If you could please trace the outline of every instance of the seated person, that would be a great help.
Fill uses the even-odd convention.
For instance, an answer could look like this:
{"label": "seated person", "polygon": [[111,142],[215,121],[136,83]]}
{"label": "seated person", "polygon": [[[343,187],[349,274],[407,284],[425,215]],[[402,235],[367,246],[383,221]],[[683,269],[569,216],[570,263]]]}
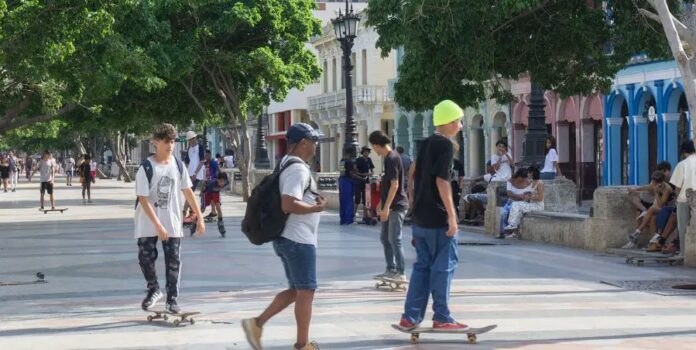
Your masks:
{"label": "seated person", "polygon": [[483,220],[487,203],[486,184],[476,184],[471,189],[471,194],[464,195],[463,202],[463,221],[467,221],[474,224],[483,223]]}
{"label": "seated person", "polygon": [[531,178],[531,195],[527,201],[517,201],[512,203],[508,220],[508,225],[503,229],[507,232],[511,232],[511,238],[517,238],[517,234],[515,232],[518,228],[522,218],[525,213],[544,210],[544,185],[540,178],[540,170],[533,166],[530,166],[527,171],[528,173],[528,177]]}
{"label": "seated person", "polygon": [[498,141],[496,144],[496,153],[491,158],[490,163],[494,170],[494,174],[488,174],[484,175],[484,179],[486,182],[497,181],[508,181],[512,174],[512,170],[514,166],[514,162],[509,152],[507,145],[504,141]]}
{"label": "seated person", "polygon": [[629,194],[641,190],[647,190],[653,192],[655,199],[654,203],[648,209],[645,215],[641,214],[642,218],[641,222],[634,232],[629,235],[629,242],[622,248],[627,249],[634,249],[638,247],[637,242],[639,236],[643,229],[650,223],[653,218],[668,203],[673,191],[671,187],[666,181],[665,174],[663,171],[657,170],[652,174],[650,184],[642,187],[629,189]]}
{"label": "seated person", "polygon": [[[650,242],[646,251],[651,252],[662,252],[666,254],[674,254],[678,248],[678,236],[669,244],[666,243],[670,236],[674,233],[677,226],[676,213],[676,207],[665,206],[657,215],[657,228],[658,230],[655,236]],[[676,246],[674,243],[676,240]]]}
{"label": "seated person", "polygon": [[508,181],[506,185],[508,200],[502,209],[501,214],[498,238],[505,238],[504,228],[508,225],[508,217],[513,203],[520,201],[526,202],[530,200],[532,192],[531,184],[528,180],[528,175],[526,169],[522,168],[517,170],[510,180]]}

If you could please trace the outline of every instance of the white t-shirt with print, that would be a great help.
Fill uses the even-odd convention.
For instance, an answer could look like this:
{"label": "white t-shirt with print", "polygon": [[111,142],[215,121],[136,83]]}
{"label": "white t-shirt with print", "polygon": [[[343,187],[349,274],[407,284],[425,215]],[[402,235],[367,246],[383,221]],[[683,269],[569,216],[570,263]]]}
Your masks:
{"label": "white t-shirt with print", "polygon": [[[512,169],[508,157],[510,154],[499,156],[496,152],[491,158],[491,165],[496,165],[500,158],[500,166],[492,178],[497,181],[506,181],[510,179],[512,175]],[[512,158],[510,155],[510,159]]]}
{"label": "white t-shirt with print", "polygon": [[39,163],[40,181],[43,182],[47,182],[54,181],[54,170],[57,166],[55,159],[51,158],[47,160],[42,159]]}
{"label": "white t-shirt with print", "polygon": [[[197,144],[188,148],[189,164],[188,169],[188,173],[192,176],[201,161],[199,151],[199,145]],[[196,175],[197,180],[205,180],[205,166],[202,166],[198,173]]]}
{"label": "white t-shirt with print", "polygon": [[687,201],[686,193],[687,189],[696,190],[696,155],[690,155],[685,159],[678,163],[670,179],[670,183],[681,189],[677,198],[677,202],[686,203]]}
{"label": "white t-shirt with print", "polygon": [[540,172],[556,173],[556,168],[553,163],[554,162],[558,162],[558,155],[556,149],[551,148],[547,153],[545,158],[544,167]]}
{"label": "white t-shirt with print", "polygon": [[[302,163],[298,163],[291,165],[280,174],[279,184],[281,195],[288,195],[301,200],[306,203],[312,205],[316,205],[316,195],[317,187],[316,182],[312,180],[312,176],[309,168],[303,160]],[[297,243],[317,245],[317,235],[320,218],[320,213],[311,213],[302,215],[296,214],[289,214],[282,236]],[[301,161],[300,157],[290,156],[285,156],[281,161],[281,168],[288,159],[294,158]]]}
{"label": "white t-shirt with print", "polygon": [[[186,170],[180,173],[175,158],[171,158],[168,164],[157,163],[153,157],[149,158],[153,168],[153,175],[149,184],[144,168],[140,167],[136,175],[136,196],[147,196],[158,218],[170,237],[183,237],[183,231],[182,212],[185,199],[181,190],[192,187],[191,181]],[[157,236],[155,226],[145,212],[142,205],[138,205],[135,212],[135,238],[150,237]]]}

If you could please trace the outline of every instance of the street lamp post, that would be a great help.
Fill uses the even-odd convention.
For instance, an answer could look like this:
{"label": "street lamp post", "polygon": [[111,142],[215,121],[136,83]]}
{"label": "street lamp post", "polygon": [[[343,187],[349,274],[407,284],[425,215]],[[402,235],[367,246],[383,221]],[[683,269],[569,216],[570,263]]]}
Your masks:
{"label": "street lamp post", "polygon": [[537,83],[531,82],[531,90],[529,107],[529,112],[523,157],[520,165],[527,167],[533,165],[539,167],[543,165],[545,157],[544,150],[544,145],[547,134],[545,119],[545,110],[544,112],[545,103],[542,89]]}
{"label": "street lamp post", "polygon": [[340,43],[343,53],[344,84],[346,92],[346,97],[345,101],[346,105],[345,137],[344,150],[350,149],[351,157],[356,157],[358,148],[356,125],[353,115],[353,111],[352,70],[353,66],[350,59],[354,40],[356,36],[358,24],[360,20],[359,16],[354,14],[352,6],[349,7],[349,2],[346,0],[346,4],[345,13],[341,13],[340,8],[338,17],[332,20],[335,36]]}
{"label": "street lamp post", "polygon": [[259,114],[257,118],[257,133],[256,152],[254,165],[256,169],[270,169],[270,161],[268,157],[268,152],[265,138],[265,134],[263,126],[264,124],[264,116],[267,121],[268,119],[268,110],[266,106],[263,114]]}

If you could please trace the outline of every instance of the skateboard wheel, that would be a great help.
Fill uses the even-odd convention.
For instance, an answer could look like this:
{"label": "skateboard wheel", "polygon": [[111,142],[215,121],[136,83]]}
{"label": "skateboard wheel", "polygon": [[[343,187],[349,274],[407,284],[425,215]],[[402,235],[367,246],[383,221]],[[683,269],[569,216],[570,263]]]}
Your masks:
{"label": "skateboard wheel", "polygon": [[468,339],[470,343],[475,343],[477,339],[477,336],[474,334],[468,334]]}
{"label": "skateboard wheel", "polygon": [[419,334],[415,333],[411,334],[411,343],[414,344],[418,343],[419,338]]}
{"label": "skateboard wheel", "polygon": [[167,321],[168,320],[168,316],[166,315],[162,315],[163,320]]}
{"label": "skateboard wheel", "polygon": [[192,317],[189,321],[191,325],[194,325],[195,323],[195,321]]}
{"label": "skateboard wheel", "polygon": [[148,322],[152,322],[153,321],[153,317],[151,315],[147,316],[147,318]]}
{"label": "skateboard wheel", "polygon": [[174,326],[177,327],[179,326],[180,322],[179,320],[174,320],[173,323]]}

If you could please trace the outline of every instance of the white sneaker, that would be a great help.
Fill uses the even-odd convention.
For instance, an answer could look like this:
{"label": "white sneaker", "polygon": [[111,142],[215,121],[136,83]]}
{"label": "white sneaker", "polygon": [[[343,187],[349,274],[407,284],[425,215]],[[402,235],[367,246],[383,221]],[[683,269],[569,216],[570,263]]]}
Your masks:
{"label": "white sneaker", "polygon": [[629,241],[627,244],[622,247],[622,249],[637,249],[638,247],[638,245],[633,241]]}
{"label": "white sneaker", "polygon": [[506,235],[505,238],[506,239],[519,239],[519,236],[515,233],[511,233],[513,234]]}
{"label": "white sneaker", "polygon": [[377,280],[389,277],[393,273],[389,270],[385,270],[385,272],[373,276],[373,279]]}
{"label": "white sneaker", "polygon": [[661,237],[660,234],[656,233],[655,234],[651,239],[649,242],[650,243],[657,243]]}
{"label": "white sneaker", "polygon": [[517,229],[517,227],[510,225],[508,225],[502,230],[507,231],[513,231]]}
{"label": "white sneaker", "polygon": [[394,274],[389,275],[387,278],[396,282],[408,282],[408,280],[404,274],[392,273]]}

